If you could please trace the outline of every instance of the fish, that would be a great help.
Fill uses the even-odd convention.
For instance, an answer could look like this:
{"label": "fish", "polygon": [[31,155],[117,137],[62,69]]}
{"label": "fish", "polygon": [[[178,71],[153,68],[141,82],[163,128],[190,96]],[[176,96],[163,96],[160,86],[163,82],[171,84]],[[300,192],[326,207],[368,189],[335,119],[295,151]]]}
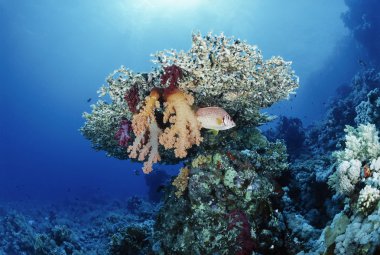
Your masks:
{"label": "fish", "polygon": [[91,97],[87,99],[88,104],[90,101],[91,103],[92,98]]}
{"label": "fish", "polygon": [[202,128],[209,129],[215,131],[226,130],[235,127],[236,125],[229,114],[222,108],[218,107],[203,107],[205,108],[200,108],[196,111],[196,115],[198,120],[201,124]]}

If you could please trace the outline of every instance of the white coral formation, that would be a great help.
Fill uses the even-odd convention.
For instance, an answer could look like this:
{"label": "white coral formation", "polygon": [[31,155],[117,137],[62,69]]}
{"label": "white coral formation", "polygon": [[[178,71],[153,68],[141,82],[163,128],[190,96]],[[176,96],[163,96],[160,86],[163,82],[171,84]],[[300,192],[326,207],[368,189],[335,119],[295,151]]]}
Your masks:
{"label": "white coral formation", "polygon": [[[121,153],[118,153],[121,149],[116,139],[114,138],[119,126],[120,121],[127,115],[124,110],[114,105],[110,105],[100,100],[95,104],[91,105],[92,110],[91,114],[86,112],[83,113],[83,117],[86,119],[86,123],[80,130],[87,139],[91,140],[93,148],[97,150],[103,149],[107,151],[109,156],[113,156],[120,157]],[[109,116],[106,119],[105,116]]]}
{"label": "white coral formation", "polygon": [[284,61],[281,57],[273,57],[268,60],[264,60],[260,50],[255,46],[239,40],[222,35],[212,35],[210,32],[207,36],[203,37],[199,34],[193,34],[192,46],[189,52],[171,50],[161,51],[156,53],[154,62],[163,66],[177,65],[183,70],[189,82],[178,85],[180,89],[186,92],[191,92],[195,94],[196,105],[200,102],[209,106],[213,106],[218,105],[231,112],[239,111],[240,117],[250,119],[257,114],[258,108],[267,107],[280,100],[287,97],[294,89],[298,87],[298,79],[291,67],[291,62]]}
{"label": "white coral formation", "polygon": [[366,182],[367,185],[372,185],[370,186],[375,187],[379,189],[380,189],[380,172],[375,172],[377,171],[373,172],[372,171],[372,176],[367,179]]}
{"label": "white coral formation", "polygon": [[371,161],[370,168],[373,171],[380,172],[380,157],[376,158],[378,159],[374,159]]}
{"label": "white coral formation", "polygon": [[346,148],[342,151],[335,152],[334,155],[337,158],[338,162],[347,161],[351,159],[356,159],[362,161],[368,160],[376,158],[380,155],[380,146],[378,134],[377,130],[375,125],[371,124],[362,124],[356,129],[350,126],[346,126],[345,132],[347,133],[345,137],[346,141]]}
{"label": "white coral formation", "polygon": [[344,233],[338,236],[335,241],[335,247],[334,254],[348,255],[365,254],[374,254],[375,250],[380,244],[380,208],[378,207],[373,213],[366,217],[360,214],[353,215],[350,219],[350,223],[347,227]]}
{"label": "white coral formation", "polygon": [[348,195],[352,193],[354,189],[356,184],[359,182],[360,178],[361,162],[358,160],[353,159],[349,161],[342,161],[338,166],[336,171],[329,179],[329,184],[336,192],[341,194]]}
{"label": "white coral formation", "polygon": [[333,154],[337,161],[338,166],[336,172],[329,177],[329,185],[341,194],[348,195],[354,190],[356,184],[360,181],[362,169],[362,165],[366,162],[371,162],[370,167],[370,171],[380,168],[380,160],[377,159],[380,154],[380,146],[378,132],[374,124],[368,124],[364,125],[362,124],[356,129],[350,126],[346,126],[346,141],[344,150],[338,151]]}
{"label": "white coral formation", "polygon": [[[147,81],[143,74],[133,72],[132,70],[126,69],[123,65],[120,69],[116,70],[109,75],[106,80],[107,84],[100,87],[97,92],[100,98],[101,97],[109,96],[112,101],[112,104],[114,104],[124,108],[124,109],[128,109],[125,98],[125,96],[130,89],[134,86],[147,86]],[[144,97],[147,95],[139,92],[140,96],[140,101],[144,102],[143,101]]]}
{"label": "white coral formation", "polygon": [[380,191],[376,188],[371,187],[370,185],[366,185],[360,192],[357,204],[358,210],[366,214],[371,211],[380,199]]}
{"label": "white coral formation", "polygon": [[358,124],[372,123],[378,125],[380,124],[380,89],[378,88],[373,89],[375,90],[370,91],[367,95],[367,100],[362,102],[355,108],[356,112],[355,122]]}
{"label": "white coral formation", "polygon": [[[349,219],[349,221],[345,220],[345,224],[341,226],[338,236],[321,236],[320,241],[311,254],[324,254],[334,248],[334,254],[373,254],[380,245],[380,150],[380,146],[378,132],[373,124],[362,125],[355,129],[347,125],[346,132],[346,145],[345,149],[334,154],[337,160],[338,167],[333,175],[329,179],[329,185],[333,187],[337,192],[346,196],[345,204],[345,208],[340,214],[348,213],[352,215]],[[335,217],[333,223],[325,228],[324,233],[333,230],[333,226],[336,221]],[[359,188],[359,183],[365,185],[356,197],[353,192]],[[370,173],[364,174],[364,164]]]}

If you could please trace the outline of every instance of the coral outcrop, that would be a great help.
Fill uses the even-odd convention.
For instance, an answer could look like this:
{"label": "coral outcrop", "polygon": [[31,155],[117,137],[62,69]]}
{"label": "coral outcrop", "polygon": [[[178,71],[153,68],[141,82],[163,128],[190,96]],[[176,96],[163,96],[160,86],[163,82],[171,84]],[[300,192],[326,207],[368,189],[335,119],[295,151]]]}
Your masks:
{"label": "coral outcrop", "polygon": [[[143,172],[150,173],[155,162],[171,163],[185,158],[184,167],[165,194],[165,199],[154,227],[152,251],[156,254],[220,254],[249,255],[256,251],[263,254],[280,254],[285,245],[283,237],[286,229],[283,215],[278,209],[283,192],[276,179],[288,168],[286,149],[283,143],[279,141],[269,142],[256,127],[260,124],[270,120],[269,116],[260,113],[261,109],[289,96],[298,86],[298,79],[291,67],[291,63],[277,56],[264,61],[259,48],[238,39],[210,33],[205,36],[193,33],[191,49],[187,52],[172,50],[157,52],[153,61],[159,67],[149,73],[136,74],[123,68],[112,74],[107,80],[108,85],[100,88],[101,96],[108,94],[112,101],[104,106],[108,109],[112,107],[117,110],[117,118],[112,119],[103,111],[99,111],[97,106],[93,107],[93,114],[85,113],[87,122],[81,130],[92,142],[100,140],[99,147],[109,151],[125,152],[125,147],[114,141],[116,149],[110,146],[102,147],[108,135],[95,133],[98,131],[117,132],[121,121],[130,120],[133,132],[127,149],[130,158],[144,161]],[[235,122],[231,129],[224,130],[217,135],[201,130],[201,124],[198,120],[194,110],[201,107],[216,107],[223,108]],[[108,128],[96,127],[106,123]]]}
{"label": "coral outcrop", "polygon": [[[370,240],[376,240],[375,234],[368,225],[359,225],[359,221],[368,222],[371,216],[371,224],[375,225],[377,212],[379,183],[378,143],[377,133],[380,129],[377,107],[378,97],[378,89],[380,85],[379,72],[372,68],[367,68],[357,73],[350,84],[339,87],[337,94],[328,105],[328,112],[323,120],[310,127],[304,128],[300,125],[289,130],[299,134],[287,140],[287,121],[280,120],[277,130],[269,133],[272,138],[280,138],[290,145],[305,136],[302,152],[287,150],[291,153],[289,169],[282,177],[282,185],[285,185],[281,209],[288,227],[289,235],[287,250],[290,254],[338,254],[338,245],[340,254],[347,252],[352,252],[356,254],[376,254],[378,243]],[[353,229],[364,236],[359,243],[360,236],[349,234]],[[367,250],[366,246],[375,247]]]}
{"label": "coral outcrop", "polygon": [[377,164],[380,154],[380,146],[378,132],[373,124],[361,124],[358,128],[346,127],[345,146],[344,150],[334,152],[334,157],[336,161],[336,170],[329,178],[329,184],[336,193],[336,197],[342,196],[344,200],[344,207],[342,211],[336,214],[331,223],[325,227],[320,237],[315,243],[309,254],[376,254],[380,249],[380,232],[378,231],[380,224],[380,189],[379,168]]}
{"label": "coral outcrop", "polygon": [[[231,116],[238,126],[256,126],[269,120],[268,116],[259,112],[261,108],[269,106],[283,98],[287,98],[298,86],[298,79],[291,67],[291,63],[284,60],[280,57],[273,57],[268,60],[263,60],[263,56],[258,48],[238,39],[230,38],[222,34],[216,36],[210,33],[205,36],[198,34],[192,34],[192,47],[188,52],[171,50],[156,52],[153,62],[159,66],[150,73],[135,73],[123,67],[110,75],[107,79],[107,85],[101,87],[98,92],[100,97],[109,96],[110,102],[100,101],[92,107],[92,113],[83,113],[87,123],[80,130],[92,143],[97,150],[105,150],[111,156],[123,159],[128,158],[144,161],[143,171],[147,173],[152,172],[153,164],[161,160],[164,163],[172,163],[188,156],[189,151],[195,145],[201,145],[202,140],[209,144],[210,139],[204,139],[200,130],[201,126],[194,112],[194,107],[216,106],[225,109]],[[126,127],[126,121],[131,121],[133,133]]]}
{"label": "coral outcrop", "polygon": [[285,146],[279,141],[272,143],[265,139],[256,128],[238,130],[238,134],[234,133],[222,135],[216,140],[227,142],[223,147],[216,147],[200,154],[191,161],[186,164],[186,179],[177,177],[176,182],[181,187],[188,181],[186,191],[179,193],[178,187],[173,187],[165,196],[164,203],[158,215],[155,227],[154,237],[157,254],[226,254],[241,255],[256,252],[260,254],[280,254],[285,245],[283,237],[285,233],[284,217],[278,208],[282,191],[275,179],[283,173],[288,166]]}

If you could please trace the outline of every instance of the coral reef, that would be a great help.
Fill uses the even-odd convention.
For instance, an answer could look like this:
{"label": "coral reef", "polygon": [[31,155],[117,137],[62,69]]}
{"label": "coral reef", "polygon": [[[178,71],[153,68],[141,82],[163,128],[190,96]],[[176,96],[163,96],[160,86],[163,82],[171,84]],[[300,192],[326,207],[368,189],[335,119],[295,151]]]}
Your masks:
{"label": "coral reef", "polygon": [[[290,66],[292,62],[286,62],[280,57],[274,57],[268,60],[264,60],[258,48],[238,39],[230,38],[223,35],[214,35],[210,33],[205,36],[198,34],[193,34],[192,47],[188,52],[171,50],[156,52],[153,62],[159,65],[156,69],[149,73],[135,73],[123,67],[110,75],[107,79],[107,85],[101,87],[98,92],[100,97],[108,95],[111,102],[100,101],[92,107],[92,113],[83,113],[87,123],[80,129],[83,135],[91,141],[95,149],[107,151],[108,155],[123,159],[129,157],[144,162],[143,172],[147,173],[151,172],[153,164],[161,160],[165,163],[175,162],[176,158],[180,159],[188,156],[189,151],[193,145],[200,145],[203,139],[200,130],[201,126],[193,110],[193,102],[196,107],[217,106],[226,110],[239,125],[250,125],[255,126],[270,120],[270,117],[260,113],[259,109],[269,106],[283,98],[287,98],[298,86],[298,78]],[[128,120],[132,122],[134,137],[129,134],[125,125]],[[118,141],[110,140],[113,135]],[[128,147],[129,156],[125,154]],[[173,155],[164,151],[172,151]]]}
{"label": "coral reef", "polygon": [[331,100],[328,106],[328,110],[324,119],[319,123],[315,125],[307,132],[305,144],[312,150],[314,155],[324,155],[329,154],[338,148],[341,147],[344,141],[344,130],[346,125],[355,126],[357,124],[357,106],[368,99],[367,98],[368,93],[380,86],[380,73],[373,69],[365,69],[365,70],[358,72],[352,80],[350,86],[345,86],[345,88],[338,89],[338,96]]}
{"label": "coral reef", "polygon": [[343,196],[344,207],[324,229],[319,239],[313,244],[311,250],[306,254],[376,254],[380,249],[380,234],[378,230],[380,223],[380,189],[379,191],[380,183],[377,161],[380,155],[380,146],[378,132],[373,124],[361,124],[356,129],[347,125],[346,129],[345,144],[345,149],[332,153],[335,160],[336,171],[329,178],[329,184],[336,193],[336,197]]}
{"label": "coral reef", "polygon": [[348,125],[345,130],[346,134],[345,139],[345,150],[335,152],[332,156],[336,157],[338,163],[349,160],[356,159],[362,162],[369,158],[376,158],[380,153],[380,144],[378,138],[378,132],[374,124],[370,124],[364,125],[362,124],[356,129]]}
{"label": "coral reef", "polygon": [[115,255],[146,255],[153,254],[151,250],[149,249],[150,245],[149,238],[152,234],[152,227],[154,220],[150,221],[146,221],[142,223],[135,223],[123,228],[118,230],[116,234],[112,235],[110,243],[109,253]]}
{"label": "coral reef", "polygon": [[125,94],[124,98],[127,102],[129,109],[133,114],[137,113],[137,105],[138,105],[140,100],[139,98],[138,89],[136,85],[134,85],[134,86],[130,88],[128,92]]}
{"label": "coral reef", "polygon": [[298,78],[290,68],[291,62],[286,62],[280,57],[272,57],[271,59],[264,61],[261,53],[258,48],[238,39],[229,38],[224,35],[214,35],[210,33],[203,37],[199,34],[193,34],[192,39],[192,46],[189,52],[171,50],[161,51],[154,55],[156,59],[154,62],[163,66],[169,66],[173,64],[183,69],[184,81],[189,81],[178,84],[178,88],[184,91],[194,94],[195,104],[199,106],[219,106],[225,109],[234,117],[238,113],[240,122],[245,120],[254,125],[256,123],[263,121],[258,112],[260,108],[267,107],[283,98],[286,98],[298,85]]}
{"label": "coral reef", "polygon": [[271,143],[254,128],[249,128],[225,134],[228,138],[218,135],[216,145],[224,140],[226,146],[216,146],[201,154],[185,165],[189,171],[187,179],[187,191],[178,196],[178,191],[174,186],[165,196],[164,203],[156,220],[154,239],[158,254],[250,254],[254,251],[264,254],[280,254],[284,245],[282,236],[286,233],[281,212],[276,210],[282,193],[275,179],[287,168],[287,156],[284,145],[280,142]]}
{"label": "coral reef", "polygon": [[118,142],[119,146],[124,147],[126,147],[128,143],[131,138],[130,134],[131,128],[131,123],[127,120],[123,120],[120,122],[120,126],[118,131],[117,131],[115,135],[115,139],[119,141]]}
{"label": "coral reef", "polygon": [[[380,89],[376,88],[368,93],[367,97],[367,101],[363,101],[355,108],[356,110],[356,115],[355,120],[356,124],[364,124],[371,123],[375,125],[379,130],[380,126]],[[377,80],[380,85],[380,74],[379,72],[379,77]]]}
{"label": "coral reef", "polygon": [[[337,170],[332,176],[336,175],[335,185],[334,188],[338,192],[342,189],[338,188],[348,185],[345,183],[347,178],[356,180],[349,184],[349,192],[342,192],[346,197],[345,204],[345,208],[342,214],[351,215],[344,231],[336,237],[335,242],[330,244],[335,246],[335,254],[373,254],[376,249],[380,248],[380,233],[376,232],[380,224],[378,210],[374,211],[380,198],[380,191],[378,188],[380,183],[376,183],[377,180],[369,176],[365,177],[362,173],[362,167],[368,162],[375,162],[380,154],[380,146],[378,134],[374,125],[370,124],[365,125],[361,124],[357,129],[349,128],[346,129],[346,149],[334,153],[337,161],[339,165]],[[340,166],[346,163],[348,158],[355,162],[355,176],[353,179],[351,172],[339,172]],[[353,190],[359,190],[358,195],[352,194]],[[327,250],[331,247],[325,246]]]}
{"label": "coral reef", "polygon": [[[156,52],[153,62],[159,66],[150,73],[136,74],[124,68],[116,71],[106,80],[108,84],[99,90],[100,96],[109,95],[111,102],[103,106],[108,110],[115,109],[115,113],[110,114],[93,105],[93,114],[85,113],[86,123],[81,131],[90,140],[98,144],[96,148],[106,150],[110,155],[125,152],[126,144],[129,158],[144,161],[143,173],[150,173],[155,162],[170,163],[184,159],[185,166],[171,186],[167,188],[163,204],[154,227],[152,252],[156,254],[222,254],[249,255],[255,252],[266,254],[282,254],[286,229],[282,213],[278,210],[283,192],[277,180],[288,166],[286,149],[282,142],[275,140],[269,142],[256,127],[270,120],[270,116],[260,113],[261,109],[289,96],[298,86],[298,79],[291,67],[291,63],[277,56],[265,61],[258,48],[238,39],[209,33],[205,36],[193,33],[191,49],[187,52],[171,50]],[[230,128],[217,135],[202,131],[194,109],[212,106],[221,108],[232,117]],[[97,134],[97,132],[124,133],[125,127],[120,132],[120,124],[126,124],[125,120],[131,120],[133,132],[131,141],[121,144],[114,139],[112,146],[102,139],[109,139],[110,134]],[[141,229],[129,239],[122,236],[130,230],[124,231],[113,241],[116,253],[138,251],[129,242],[148,233]],[[96,127],[105,123],[108,127]]]}
{"label": "coral reef", "polygon": [[[94,105],[92,105],[92,113],[90,114],[85,112],[83,116],[86,120],[85,125],[81,128],[81,132],[83,136],[90,140],[93,148],[98,151],[99,150],[105,150],[108,156],[117,157],[115,158],[124,159],[128,158],[127,148],[125,147],[129,144],[122,143],[122,146],[120,146],[120,140],[116,139],[118,134],[120,134],[120,125],[123,120],[125,120],[125,111],[121,108],[117,107],[114,104],[110,105],[103,101],[99,101]],[[128,138],[128,143],[130,140]]]}
{"label": "coral reef", "polygon": [[157,211],[157,207],[138,197],[133,197],[127,200],[91,201],[80,200],[69,201],[59,204],[38,206],[34,203],[28,204],[11,203],[11,204],[2,203],[0,219],[0,254],[63,255],[106,254],[127,254],[131,255],[144,254],[151,254],[151,241],[148,237],[152,236],[152,228],[154,216]]}
{"label": "coral reef", "polygon": [[[359,219],[366,223],[370,214],[372,220],[377,212],[379,183],[378,145],[377,130],[379,130],[377,109],[378,89],[380,85],[379,72],[371,68],[367,68],[357,73],[353,79],[350,85],[344,85],[337,90],[337,96],[329,102],[326,117],[320,122],[305,128],[299,125],[297,129],[304,132],[303,148],[298,155],[294,152],[288,170],[284,172],[280,180],[285,192],[282,200],[281,209],[286,224],[288,228],[286,250],[291,254],[342,254],[346,253],[365,254],[375,254],[378,245],[375,234],[370,227],[358,224]],[[281,120],[276,129],[268,133],[271,139],[283,139],[286,143],[283,125]],[[357,232],[362,234],[366,244],[362,241],[358,242],[359,234],[355,238],[347,232],[355,229],[350,227],[354,223]],[[369,245],[373,249],[367,249]]]}

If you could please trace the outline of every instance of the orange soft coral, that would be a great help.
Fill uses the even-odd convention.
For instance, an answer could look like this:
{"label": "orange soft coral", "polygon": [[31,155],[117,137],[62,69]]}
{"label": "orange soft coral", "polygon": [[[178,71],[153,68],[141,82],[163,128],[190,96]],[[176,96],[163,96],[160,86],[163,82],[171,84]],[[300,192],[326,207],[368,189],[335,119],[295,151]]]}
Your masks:
{"label": "orange soft coral", "polygon": [[[158,150],[158,144],[159,137],[162,132],[158,126],[155,117],[154,113],[155,109],[159,107],[159,94],[157,90],[153,89],[150,94],[145,100],[145,105],[138,114],[133,116],[132,125],[133,130],[136,137],[132,145],[128,147],[129,157],[132,158],[138,158],[139,161],[144,161],[148,155],[148,159],[145,162],[143,168],[143,173],[150,173],[152,170],[153,164],[161,160]],[[145,139],[148,137],[149,135],[149,139]]]}
{"label": "orange soft coral", "polygon": [[191,107],[195,99],[190,95],[183,92],[178,89],[171,89],[165,92],[165,105],[166,107],[164,112],[163,121],[165,123],[170,122],[171,126],[165,129],[164,133],[159,138],[160,143],[167,149],[174,149],[175,156],[179,158],[183,158],[187,156],[187,151],[193,144],[199,145],[202,140],[201,134],[200,133],[201,125]]}
{"label": "orange soft coral", "polygon": [[157,89],[153,89],[150,94],[150,95],[145,98],[145,104],[143,108],[141,109],[139,113],[134,115],[132,121],[132,127],[135,134],[137,136],[145,132],[148,127],[151,120],[155,119],[154,112],[156,108],[159,108],[159,103],[158,98],[159,100],[160,95]]}

